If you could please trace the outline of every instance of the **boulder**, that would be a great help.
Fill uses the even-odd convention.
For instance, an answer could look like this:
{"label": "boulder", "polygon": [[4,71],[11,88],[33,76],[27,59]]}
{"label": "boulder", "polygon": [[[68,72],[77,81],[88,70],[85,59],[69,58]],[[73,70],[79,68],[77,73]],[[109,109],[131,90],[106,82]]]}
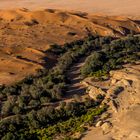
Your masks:
{"label": "boulder", "polygon": [[124,88],[120,86],[113,86],[107,90],[107,92],[108,96],[112,96],[117,95],[124,90]]}
{"label": "boulder", "polygon": [[123,79],[121,80],[124,85],[130,87],[131,85],[129,81],[125,79]]}
{"label": "boulder", "polygon": [[95,126],[98,127],[100,127],[103,123],[103,121],[101,120],[97,122]]}
{"label": "boulder", "polygon": [[117,80],[116,79],[112,79],[111,82],[112,85],[116,84]]}
{"label": "boulder", "polygon": [[116,113],[118,112],[118,107],[117,103],[113,100],[112,99],[109,103],[110,106],[112,110]]}
{"label": "boulder", "polygon": [[89,82],[83,81],[80,83],[87,87],[91,85],[88,83]]}
{"label": "boulder", "polygon": [[100,95],[104,96],[106,93],[100,88],[95,87],[93,86],[89,86],[88,89],[89,93],[88,91],[90,97],[93,99],[96,99],[98,95]]}
{"label": "boulder", "polygon": [[103,123],[101,127],[103,131],[104,134],[106,134],[111,131],[112,125],[110,122],[106,122],[104,123]]}

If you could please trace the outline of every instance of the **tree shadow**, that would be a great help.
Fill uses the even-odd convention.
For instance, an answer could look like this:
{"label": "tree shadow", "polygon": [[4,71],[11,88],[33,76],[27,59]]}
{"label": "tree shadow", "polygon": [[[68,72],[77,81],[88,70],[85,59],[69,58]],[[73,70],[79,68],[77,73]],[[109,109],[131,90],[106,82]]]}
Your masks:
{"label": "tree shadow", "polygon": [[140,20],[134,20],[135,23],[140,24]]}
{"label": "tree shadow", "polygon": [[71,98],[75,95],[80,95],[80,96],[85,94],[86,90],[86,88],[84,87],[72,87],[71,90],[66,91],[66,92],[65,98]]}

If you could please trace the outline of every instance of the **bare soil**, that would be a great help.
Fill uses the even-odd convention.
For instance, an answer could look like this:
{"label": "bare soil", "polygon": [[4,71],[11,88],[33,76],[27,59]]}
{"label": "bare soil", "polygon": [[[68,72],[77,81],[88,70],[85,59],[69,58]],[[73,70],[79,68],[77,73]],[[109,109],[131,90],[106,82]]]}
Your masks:
{"label": "bare soil", "polygon": [[1,64],[0,73],[0,84],[11,84],[22,79],[28,75],[33,74],[39,69],[44,67],[49,68],[53,65],[56,60],[57,59],[49,54],[46,54],[46,51],[51,45],[56,43],[62,45],[67,42],[69,42],[80,39],[85,37],[89,32],[101,35],[102,36],[106,36],[111,35],[109,36],[117,37],[124,36],[128,34],[132,31],[136,33],[140,33],[140,23],[127,17],[121,16],[112,16],[94,15],[81,12],[71,12],[60,10],[53,10],[49,9],[41,10],[37,10],[31,11],[27,9],[23,8],[22,9],[12,10],[0,10],[0,66]]}
{"label": "bare soil", "polygon": [[111,15],[127,15],[140,16],[140,7],[139,9],[140,1],[138,0],[77,0],[79,1],[73,0],[0,0],[0,9],[7,9],[20,8],[37,9],[42,9],[46,8],[53,9],[70,10],[86,12],[91,13]]}
{"label": "bare soil", "polygon": [[[109,121],[112,125],[113,126],[109,129],[108,133],[104,133],[104,132],[101,125],[101,127],[92,127],[90,131],[83,137],[83,140],[91,140],[95,139],[100,140],[139,140],[140,138],[140,97],[139,99],[140,93],[140,62],[137,62],[137,64],[128,64],[124,66],[124,69],[111,72],[111,77],[109,80],[101,82],[95,82],[95,81],[91,79],[87,79],[90,84],[91,85],[96,86],[102,89],[106,89],[110,90],[113,87],[121,86],[124,88],[123,91],[118,94],[117,97],[112,98],[111,101],[115,102],[115,106],[113,104],[107,103],[109,104],[109,108],[107,112],[103,115],[108,114],[110,114],[108,118],[101,120],[104,122]],[[111,96],[108,94],[111,92],[107,92],[106,95],[107,97]]]}

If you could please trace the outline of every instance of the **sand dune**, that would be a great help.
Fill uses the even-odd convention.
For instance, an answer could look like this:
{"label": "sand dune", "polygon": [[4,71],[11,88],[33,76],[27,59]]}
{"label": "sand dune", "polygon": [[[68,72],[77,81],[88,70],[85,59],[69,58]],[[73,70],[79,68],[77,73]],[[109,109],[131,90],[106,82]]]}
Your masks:
{"label": "sand dune", "polygon": [[[42,59],[45,57],[45,53],[43,53],[48,47],[51,44],[57,43],[62,44],[85,37],[87,35],[88,31],[102,35],[121,36],[125,35],[130,32],[130,30],[134,31],[135,33],[139,33],[140,29],[140,25],[134,21],[125,17],[115,16],[89,15],[85,13],[77,12],[70,12],[55,10],[30,11],[26,9],[22,9],[18,10],[0,10],[0,17],[1,20],[0,25],[0,35],[1,53],[0,58],[5,61],[0,61],[2,67],[6,67],[8,61],[8,67],[5,69],[0,69],[2,78],[0,81],[1,83],[11,83],[13,78],[12,79],[9,75],[9,79],[5,82],[4,81],[4,75],[7,77],[7,74],[2,73],[8,73],[8,75],[14,71],[14,74],[11,74],[12,76],[19,77],[19,79],[27,74],[30,74],[38,68],[41,68],[44,60]],[[75,33],[75,35],[71,35],[70,33]],[[18,58],[24,58],[24,61]],[[23,69],[20,71],[20,67]],[[30,66],[30,71],[29,69]]]}
{"label": "sand dune", "polygon": [[[66,42],[70,42],[74,40],[80,39],[86,36],[89,31],[103,36],[110,35],[115,37],[124,36],[130,32],[139,33],[140,31],[139,17],[140,13],[140,7],[139,9],[140,1],[138,0],[93,0],[58,0],[0,0],[0,57],[1,61],[0,62],[1,66],[0,73],[0,84],[9,84],[16,80],[20,80],[26,75],[34,73],[36,69],[41,68],[44,64],[44,59],[49,61],[47,66],[49,67],[55,60],[50,56],[46,56],[45,52],[51,44],[57,43],[58,44],[63,44]],[[83,11],[81,12],[73,12],[75,11]],[[60,10],[53,10],[55,9],[62,9]],[[4,70],[3,67],[7,67]],[[137,19],[137,21],[134,20]]]}
{"label": "sand dune", "polygon": [[[138,33],[140,32],[140,26],[139,21],[136,21],[124,16],[104,16],[98,14],[94,15],[81,12],[69,12],[61,10],[53,10],[49,9],[43,10],[37,10],[31,11],[27,9],[23,8],[22,9],[12,10],[0,10],[0,60],[1,58],[0,64],[2,67],[0,70],[1,73],[0,78],[0,83],[9,84],[15,81],[15,76],[17,81],[21,79],[26,75],[34,73],[36,69],[41,68],[44,64],[44,60],[48,59],[48,68],[55,60],[50,56],[46,56],[45,52],[49,46],[56,43],[61,45],[65,43],[65,42],[69,42],[83,38],[90,32],[96,34],[103,36],[107,36],[107,35],[115,37],[125,36],[131,32]],[[4,70],[3,67],[7,67]]]}

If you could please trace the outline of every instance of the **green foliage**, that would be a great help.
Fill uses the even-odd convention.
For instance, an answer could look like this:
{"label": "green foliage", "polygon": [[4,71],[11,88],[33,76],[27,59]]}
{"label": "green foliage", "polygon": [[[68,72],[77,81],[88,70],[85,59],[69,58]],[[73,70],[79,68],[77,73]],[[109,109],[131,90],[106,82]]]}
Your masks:
{"label": "green foliage", "polygon": [[[23,137],[26,139],[38,139],[38,134],[33,133],[35,132],[37,132],[36,129],[39,130],[45,130],[47,127],[47,139],[53,135],[54,135],[54,132],[58,131],[57,133],[58,135],[58,132],[62,133],[62,135],[67,132],[71,132],[69,131],[76,132],[80,132],[84,131],[84,128],[81,128],[80,126],[83,121],[90,120],[86,118],[87,119],[83,120],[85,118],[81,117],[89,112],[88,115],[90,112],[90,117],[92,115],[97,115],[101,113],[102,111],[103,110],[98,110],[98,106],[101,102],[96,103],[95,101],[87,99],[85,102],[73,102],[66,104],[64,104],[61,108],[57,109],[55,109],[52,107],[44,107],[37,111],[33,110],[31,111],[26,115],[19,115],[12,117],[14,118],[9,118],[5,121],[1,121],[0,124],[0,137],[4,138],[7,137],[7,133],[13,133],[16,138],[17,139],[21,139],[19,138]],[[95,110],[94,113],[91,114],[91,110]],[[32,133],[28,133],[31,132],[33,132]],[[44,135],[42,138],[43,139]]]}
{"label": "green foliage", "polygon": [[138,52],[140,52],[140,37],[138,36],[134,36],[132,37],[128,37],[125,39],[120,39],[113,41],[109,44],[107,44],[103,45],[101,49],[97,52],[93,52],[89,57],[87,57],[85,64],[81,69],[81,73],[83,77],[90,76],[101,77],[107,74],[110,70],[115,69],[123,68],[122,67],[123,64],[133,62],[140,59]]}
{"label": "green foliage", "polygon": [[8,86],[0,86],[0,97],[1,101],[0,108],[0,114],[1,118],[0,125],[0,139],[9,139],[32,140],[30,139],[38,140],[39,138],[43,139],[50,139],[57,134],[68,134],[67,138],[71,133],[78,132],[82,132],[86,129],[81,126],[85,123],[92,124],[96,115],[99,115],[103,110],[97,106],[102,102],[103,97],[99,96],[97,101],[88,100],[84,102],[80,102],[79,98],[75,96],[75,100],[79,102],[74,102],[67,104],[62,102],[59,109],[53,109],[57,102],[62,100],[65,94],[66,86],[69,82],[69,80],[66,76],[66,72],[71,66],[75,62],[81,57],[91,54],[87,59],[85,64],[81,70],[81,73],[85,76],[89,75],[91,76],[100,77],[105,75],[112,69],[116,69],[121,68],[123,63],[133,62],[136,60],[140,59],[140,37],[138,36],[129,37],[125,39],[119,39],[113,42],[111,37],[106,37],[90,36],[83,40],[79,40],[71,43],[68,43],[63,46],[53,45],[49,52],[50,52],[58,57],[58,63],[50,70],[40,70],[36,76],[30,76],[26,78],[18,83],[14,85]]}
{"label": "green foliage", "polygon": [[13,134],[9,132],[10,133],[8,133],[0,140],[16,140],[16,138]]}
{"label": "green foliage", "polygon": [[52,126],[46,127],[48,128],[34,130],[30,132],[33,135],[37,135],[38,140],[39,139],[43,139],[45,140],[49,139],[52,139],[59,134],[63,135],[68,136],[75,133],[76,132],[81,132],[85,131],[84,125],[83,127],[82,125],[86,123],[86,124],[90,124],[94,121],[94,117],[98,115],[100,115],[105,111],[105,107],[100,107],[102,108],[94,108],[94,109],[92,108],[88,110],[86,114],[82,115],[83,116],[75,117],[71,118],[66,121],[59,122],[56,124]]}
{"label": "green foliage", "polygon": [[[0,97],[3,102],[1,107],[0,108],[0,115],[2,115],[5,117],[16,114],[25,114],[33,108],[37,108],[39,109],[43,104],[48,103],[52,103],[61,100],[62,98],[65,94],[66,86],[69,82],[69,80],[66,76],[66,72],[69,67],[81,57],[85,56],[86,55],[92,51],[97,49],[101,43],[102,42],[108,42],[112,38],[104,39],[106,38],[101,39],[97,36],[91,36],[90,34],[90,36],[83,40],[79,40],[74,42],[68,43],[63,46],[56,45],[56,44],[52,45],[48,52],[50,52],[58,56],[58,63],[50,70],[40,70],[37,75],[38,76],[29,76],[22,81],[14,85],[5,87],[6,86],[1,86],[0,88],[1,92]],[[6,98],[10,96],[15,96],[15,100],[12,104],[10,100],[11,99]],[[98,46],[95,46],[97,42]]]}
{"label": "green foliage", "polygon": [[103,55],[103,54],[97,52],[93,52],[86,60],[85,63],[86,64],[82,67],[81,72],[83,76],[87,75],[93,72],[96,72],[102,68],[103,64],[103,62],[105,58]]}

